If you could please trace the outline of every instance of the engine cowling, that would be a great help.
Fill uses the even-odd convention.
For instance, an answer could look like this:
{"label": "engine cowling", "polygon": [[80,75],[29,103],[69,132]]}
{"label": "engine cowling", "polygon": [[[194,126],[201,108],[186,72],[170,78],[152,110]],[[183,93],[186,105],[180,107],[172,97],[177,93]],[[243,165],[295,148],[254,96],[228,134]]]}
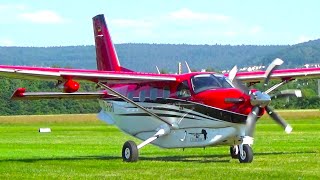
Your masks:
{"label": "engine cowling", "polygon": [[63,91],[67,93],[72,93],[78,91],[80,87],[80,84],[77,82],[70,79],[71,80],[67,80],[64,84],[63,87]]}

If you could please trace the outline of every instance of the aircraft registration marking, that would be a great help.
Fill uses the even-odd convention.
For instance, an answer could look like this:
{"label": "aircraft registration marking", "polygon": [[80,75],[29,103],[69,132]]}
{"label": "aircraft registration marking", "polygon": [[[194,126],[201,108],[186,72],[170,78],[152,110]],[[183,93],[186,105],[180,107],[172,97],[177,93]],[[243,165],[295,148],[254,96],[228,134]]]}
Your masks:
{"label": "aircraft registration marking", "polygon": [[191,137],[190,140],[190,142],[199,142],[204,141],[204,138],[200,138],[194,137],[196,138]]}

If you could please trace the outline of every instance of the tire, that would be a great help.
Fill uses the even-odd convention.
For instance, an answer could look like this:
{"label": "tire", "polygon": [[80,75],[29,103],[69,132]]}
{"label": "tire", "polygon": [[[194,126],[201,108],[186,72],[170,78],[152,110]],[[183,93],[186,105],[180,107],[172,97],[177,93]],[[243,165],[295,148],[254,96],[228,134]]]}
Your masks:
{"label": "tire", "polygon": [[137,146],[135,142],[133,141],[126,141],[123,146],[122,151],[122,155],[123,161],[130,162],[134,162],[138,161],[138,157],[139,155]]}
{"label": "tire", "polygon": [[237,159],[238,157],[239,152],[237,151],[239,151],[239,147],[237,146],[231,146],[230,149],[230,154],[233,159]]}
{"label": "tire", "polygon": [[238,158],[240,163],[251,163],[253,159],[253,151],[251,147],[252,146],[250,146],[246,144],[244,144],[243,147],[243,154],[241,155],[240,151],[238,154]]}

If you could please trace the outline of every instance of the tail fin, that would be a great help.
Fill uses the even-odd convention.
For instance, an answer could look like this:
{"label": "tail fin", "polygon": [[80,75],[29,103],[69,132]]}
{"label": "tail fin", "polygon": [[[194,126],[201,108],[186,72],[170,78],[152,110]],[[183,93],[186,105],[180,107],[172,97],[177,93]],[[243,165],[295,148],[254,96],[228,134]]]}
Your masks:
{"label": "tail fin", "polygon": [[96,52],[96,58],[97,66],[98,70],[105,71],[130,71],[126,69],[121,67],[119,62],[115,48],[112,42],[110,34],[106,24],[105,19],[103,14],[93,17],[93,23],[94,33]]}

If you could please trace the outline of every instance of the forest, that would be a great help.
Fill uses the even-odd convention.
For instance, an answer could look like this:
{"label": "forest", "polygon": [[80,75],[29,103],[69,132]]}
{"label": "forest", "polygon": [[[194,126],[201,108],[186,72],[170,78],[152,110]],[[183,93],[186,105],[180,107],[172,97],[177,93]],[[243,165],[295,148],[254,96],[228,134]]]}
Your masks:
{"label": "forest", "polygon": [[[301,67],[307,64],[320,63],[319,59],[320,55],[320,39],[294,45],[270,45],[266,46],[248,45],[202,45],[174,44],[117,44],[115,45],[121,65],[134,71],[151,72],[156,72],[156,66],[169,72],[176,72],[178,62],[182,62],[187,61],[191,68],[196,70],[207,69],[221,70],[230,69],[235,65],[242,67],[256,65],[268,65],[274,58],[282,58],[285,62],[281,68],[292,68]],[[5,65],[23,65],[49,67],[64,67],[96,69],[95,52],[94,46],[68,46],[64,47],[0,47],[0,64]]]}
{"label": "forest", "polygon": [[[162,72],[173,73],[177,72],[177,66],[178,62],[187,61],[192,70],[210,69],[218,72],[227,69],[231,69],[235,64],[239,67],[258,65],[267,65],[274,59],[278,57],[286,61],[280,68],[297,68],[302,67],[306,64],[315,64],[320,63],[320,40],[316,40],[294,45],[276,45],[272,46],[240,45],[235,46],[227,45],[212,45],[162,44],[115,44],[117,50],[121,65],[132,70],[146,72],[156,72],[155,66],[158,66]],[[11,101],[10,97],[16,88],[21,87],[26,87],[28,91],[62,91],[56,87],[55,82],[9,79],[0,77],[0,115],[36,114],[83,113],[95,113],[99,111],[99,107],[96,100],[51,100],[19,101]],[[94,46],[64,46],[60,47],[0,47],[0,65],[22,65],[46,67],[61,67],[85,69],[96,69],[95,52]],[[276,100],[272,102],[272,106],[279,109],[312,108],[320,108],[320,103],[317,90],[318,81],[316,80],[298,80],[290,83],[281,88],[302,89],[304,97],[300,99],[292,98],[283,100]],[[81,91],[95,91],[95,84],[89,83],[82,84]]]}

